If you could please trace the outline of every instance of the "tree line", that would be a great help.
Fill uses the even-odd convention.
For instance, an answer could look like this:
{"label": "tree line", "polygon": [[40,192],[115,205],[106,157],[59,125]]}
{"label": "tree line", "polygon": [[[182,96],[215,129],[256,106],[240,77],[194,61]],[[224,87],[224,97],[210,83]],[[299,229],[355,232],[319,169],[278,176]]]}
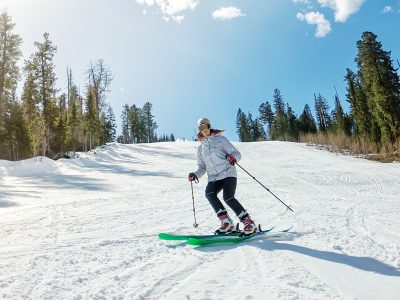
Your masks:
{"label": "tree line", "polygon": [[349,104],[349,112],[345,112],[343,108],[337,92],[334,97],[334,106],[332,110],[326,98],[319,93],[314,95],[314,105],[315,119],[310,107],[307,103],[299,117],[285,100],[279,88],[274,90],[272,104],[268,101],[260,105],[258,111],[260,116],[253,118],[251,114],[246,114],[239,108],[236,119],[236,126],[239,140],[244,142],[270,139],[275,140],[283,140],[300,141],[304,136],[317,135],[342,135],[350,138],[350,140],[372,144],[375,151],[379,151],[383,148],[390,148],[400,142],[400,83],[398,71],[394,66],[390,51],[385,51],[376,35],[371,32],[364,32],[360,40],[356,43],[358,51],[355,60],[358,70],[354,71],[348,68],[344,77],[347,84],[346,100]]}
{"label": "tree line", "polygon": [[320,94],[314,96],[314,104],[316,119],[313,115],[310,107],[307,103],[299,117],[295,113],[289,103],[285,103],[284,97],[279,89],[275,89],[273,95],[272,105],[267,101],[259,106],[259,116],[253,120],[252,113],[246,115],[239,107],[236,120],[236,126],[240,141],[249,142],[249,141],[276,140],[299,141],[301,135],[312,133],[332,131],[334,132],[341,131],[351,134],[351,121],[348,115],[344,112],[337,93],[335,96],[335,108],[331,111],[327,100]]}
{"label": "tree line", "polygon": [[122,123],[122,134],[118,137],[117,141],[120,143],[130,144],[131,143],[149,143],[156,142],[175,141],[174,135],[164,135],[160,137],[157,137],[156,130],[158,126],[154,119],[154,117],[152,114],[152,105],[150,102],[146,102],[141,109],[135,105],[130,106],[128,104],[124,105],[123,110],[121,115]]}
{"label": "tree line", "polygon": [[[57,48],[50,39],[49,33],[44,33],[42,41],[34,41],[35,51],[29,57],[25,59],[22,68],[17,65],[22,57],[22,38],[14,32],[15,25],[7,12],[3,11],[0,16],[0,159],[16,160],[40,155],[55,158],[62,156],[69,151],[88,151],[99,145],[117,140],[115,116],[112,108],[107,101],[110,85],[113,79],[113,75],[102,59],[90,63],[85,72],[86,81],[82,90],[74,80],[71,68],[66,68],[67,82],[66,91],[62,92],[57,87],[57,77],[55,73],[54,57],[57,52]],[[151,113],[152,106],[148,101],[142,109],[133,106],[123,111],[123,134],[117,139],[122,142],[152,142],[158,140],[155,133],[157,126]],[[17,85],[22,78],[23,84],[21,95],[17,96]],[[170,137],[163,136],[160,140],[170,140]]]}

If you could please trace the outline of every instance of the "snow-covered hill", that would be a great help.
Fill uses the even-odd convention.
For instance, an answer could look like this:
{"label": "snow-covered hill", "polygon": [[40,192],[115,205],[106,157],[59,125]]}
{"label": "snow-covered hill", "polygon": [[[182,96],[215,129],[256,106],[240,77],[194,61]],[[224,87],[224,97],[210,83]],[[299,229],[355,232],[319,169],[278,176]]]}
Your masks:
{"label": "snow-covered hill", "polygon": [[54,161],[44,158],[36,158],[19,162],[0,161],[0,298],[5,299],[400,299],[400,163],[383,164],[322,151],[302,144],[271,142],[236,144],[243,156],[241,165],[279,197],[294,208],[293,214],[239,168],[237,196],[256,221],[267,227],[273,225],[278,229],[293,225],[294,241],[271,241],[257,239],[241,244],[197,248],[180,243],[165,242],[158,239],[158,232],[211,233],[219,224],[204,196],[206,177],[193,187],[199,228],[193,228],[192,195],[186,174],[196,169],[196,142],[190,142],[133,145],[113,144],[75,159]]}

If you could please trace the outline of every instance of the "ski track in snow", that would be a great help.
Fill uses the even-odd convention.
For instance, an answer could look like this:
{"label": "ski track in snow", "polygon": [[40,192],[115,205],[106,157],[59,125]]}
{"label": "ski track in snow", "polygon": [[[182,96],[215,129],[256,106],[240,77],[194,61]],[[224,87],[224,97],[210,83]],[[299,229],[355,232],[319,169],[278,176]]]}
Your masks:
{"label": "ski track in snow", "polygon": [[194,188],[198,229],[193,228],[192,196],[186,175],[196,168],[196,142],[178,142],[136,145],[111,144],[71,160],[52,161],[45,158],[36,158],[20,162],[0,161],[0,299],[298,299],[398,299],[400,285],[400,163],[383,164],[327,152],[301,144],[277,142],[236,143],[243,156],[240,164],[285,202],[291,205],[295,212],[290,212],[251,178],[238,168],[237,196],[256,221],[267,227],[275,225],[277,231],[293,225],[293,239],[276,241],[256,238],[241,244],[192,247],[181,241],[171,242],[158,240],[157,233],[162,232],[210,234],[219,224],[204,196],[206,176]]}

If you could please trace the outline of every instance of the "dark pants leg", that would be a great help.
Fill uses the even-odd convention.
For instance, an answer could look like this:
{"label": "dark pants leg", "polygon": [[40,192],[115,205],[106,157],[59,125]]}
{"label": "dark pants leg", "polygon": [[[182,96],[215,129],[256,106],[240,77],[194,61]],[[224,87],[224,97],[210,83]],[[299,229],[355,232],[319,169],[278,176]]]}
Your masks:
{"label": "dark pants leg", "polygon": [[248,216],[245,209],[240,203],[234,196],[236,191],[237,179],[236,177],[229,177],[227,178],[213,182],[209,182],[206,188],[206,196],[213,208],[217,215],[221,212],[224,213],[225,209],[223,205],[217,196],[217,195],[223,189],[223,198],[226,203],[235,213],[238,217],[240,214],[240,220]]}
{"label": "dark pants leg", "polygon": [[218,181],[210,182],[208,183],[206,188],[205,195],[211,205],[216,213],[218,217],[226,212],[225,208],[222,203],[217,196],[218,193],[222,190],[223,186],[223,182],[224,181],[220,180]]}

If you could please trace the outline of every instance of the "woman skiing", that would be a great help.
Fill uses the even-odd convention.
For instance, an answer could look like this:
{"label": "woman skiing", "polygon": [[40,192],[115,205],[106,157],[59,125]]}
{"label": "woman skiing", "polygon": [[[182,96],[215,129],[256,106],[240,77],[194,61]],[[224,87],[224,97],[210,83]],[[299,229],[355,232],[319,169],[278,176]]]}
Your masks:
{"label": "woman skiing", "polygon": [[257,227],[244,208],[234,196],[237,183],[237,175],[235,163],[241,159],[241,153],[229,142],[227,138],[221,135],[224,130],[219,130],[211,129],[210,121],[206,118],[200,118],[198,121],[198,128],[199,132],[197,135],[198,139],[201,143],[197,150],[197,161],[198,167],[197,171],[190,173],[188,177],[189,181],[197,180],[207,172],[208,178],[208,182],[205,193],[206,197],[216,213],[221,223],[221,227],[214,232],[217,234],[223,234],[235,231],[236,229],[224,206],[217,195],[222,189],[224,202],[232,209],[240,220],[244,225],[242,232],[246,235],[252,234],[257,231]]}

